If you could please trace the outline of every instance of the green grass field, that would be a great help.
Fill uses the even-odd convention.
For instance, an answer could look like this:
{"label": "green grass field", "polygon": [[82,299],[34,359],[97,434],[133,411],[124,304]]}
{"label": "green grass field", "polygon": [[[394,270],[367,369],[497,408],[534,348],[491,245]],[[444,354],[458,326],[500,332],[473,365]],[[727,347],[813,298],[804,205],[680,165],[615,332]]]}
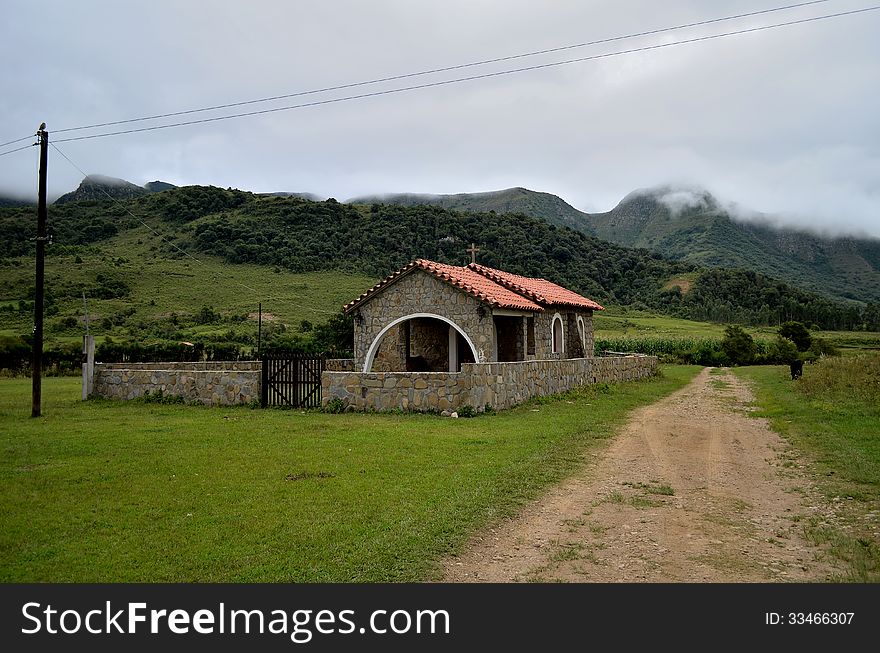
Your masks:
{"label": "green grass field", "polygon": [[849,570],[843,580],[880,582],[880,355],[860,354],[805,366],[803,378],[795,383],[791,382],[788,367],[738,367],[735,373],[753,382],[760,410],[756,416],[769,418],[772,427],[783,435],[808,461],[806,469],[833,507],[833,513],[823,518],[809,518],[804,525],[806,536],[815,542],[827,545]]}
{"label": "green grass field", "polygon": [[[47,316],[46,327],[49,340],[80,342],[83,329],[82,325],[66,329],[58,327],[64,317],[83,318],[82,294],[74,289],[93,285],[99,274],[119,278],[130,286],[130,293],[122,298],[101,299],[91,296],[88,300],[93,329],[99,340],[108,334],[118,338],[127,336],[126,326],[109,328],[101,322],[105,317],[129,313],[124,318],[125,326],[141,323],[147,326],[166,323],[172,312],[184,318],[194,315],[205,305],[225,316],[250,314],[251,318],[242,324],[186,326],[184,334],[194,339],[218,331],[225,332],[230,329],[256,334],[258,303],[263,302],[265,327],[276,321],[297,326],[303,319],[315,324],[325,321],[345,304],[373,285],[376,280],[365,275],[342,272],[294,273],[275,266],[233,265],[201,254],[195,260],[182,255],[175,258],[155,249],[157,238],[143,228],[128,231],[102,245],[79,249],[79,254],[60,254],[48,257],[46,265],[46,291],[58,297],[58,314]],[[14,305],[28,296],[27,289],[33,286],[33,269],[31,260],[23,258],[0,269],[0,303]],[[0,335],[17,335],[29,331],[33,320],[32,313],[0,313]]]}
{"label": "green grass field", "polygon": [[459,550],[474,531],[510,513],[583,462],[585,452],[602,447],[632,408],[651,402],[689,382],[699,368],[669,366],[661,378],[612,386],[599,386],[492,415],[455,420],[423,415],[335,415],[276,410],[228,409],[102,401],[79,402],[79,381],[68,377],[44,380],[44,418],[29,419],[29,382],[25,379],[0,379],[0,416],[2,507],[0,514],[0,581],[233,581],[418,581],[432,578],[441,556]]}

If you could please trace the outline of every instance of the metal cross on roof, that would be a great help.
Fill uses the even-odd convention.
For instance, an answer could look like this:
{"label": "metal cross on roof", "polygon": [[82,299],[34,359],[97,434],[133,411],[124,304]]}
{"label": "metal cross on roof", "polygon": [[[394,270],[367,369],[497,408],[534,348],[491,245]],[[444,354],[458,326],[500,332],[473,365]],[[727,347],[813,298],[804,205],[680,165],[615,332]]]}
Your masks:
{"label": "metal cross on roof", "polygon": [[476,263],[476,254],[480,251],[480,248],[476,247],[473,242],[470,247],[466,251],[471,254],[471,263]]}

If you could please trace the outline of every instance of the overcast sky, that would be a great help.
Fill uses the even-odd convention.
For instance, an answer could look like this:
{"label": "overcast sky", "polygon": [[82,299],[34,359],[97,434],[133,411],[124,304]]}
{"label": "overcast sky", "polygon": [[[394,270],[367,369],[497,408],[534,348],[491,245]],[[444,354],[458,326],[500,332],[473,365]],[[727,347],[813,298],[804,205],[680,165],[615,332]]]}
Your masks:
{"label": "overcast sky", "polygon": [[[609,210],[632,189],[670,183],[699,184],[729,201],[813,228],[880,233],[880,10],[865,14],[483,80],[226,121],[58,145],[83,171],[125,178],[138,184],[158,179],[178,184],[210,184],[256,191],[306,191],[343,200],[356,195],[395,192],[452,193],[486,191],[518,186],[554,193],[584,211]],[[63,128],[277,95],[594,40],[788,4],[785,0],[702,1],[452,0],[415,2],[410,0],[343,0],[184,2],[178,0],[43,2],[4,0],[0,30],[0,142],[26,135],[46,120],[51,140],[96,132],[54,133]],[[735,21],[413,79],[242,108],[259,109],[610,52],[870,6],[874,0],[832,0],[822,4]],[[35,195],[37,152],[34,148],[0,158],[0,188]],[[54,197],[75,188],[83,176],[50,149],[49,193]]]}

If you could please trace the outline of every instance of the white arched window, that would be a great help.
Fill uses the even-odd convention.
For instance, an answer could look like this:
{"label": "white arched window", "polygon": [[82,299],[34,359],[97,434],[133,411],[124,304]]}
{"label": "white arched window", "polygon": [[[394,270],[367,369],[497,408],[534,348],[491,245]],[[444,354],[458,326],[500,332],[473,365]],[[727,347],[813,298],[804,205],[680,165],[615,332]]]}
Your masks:
{"label": "white arched window", "polygon": [[551,336],[551,351],[555,354],[560,354],[564,353],[564,333],[563,322],[561,317],[557,312],[552,319]]}
{"label": "white arched window", "polygon": [[577,316],[576,320],[581,342],[583,352],[584,352],[583,356],[587,356],[586,351],[586,330],[585,323],[582,316]]}

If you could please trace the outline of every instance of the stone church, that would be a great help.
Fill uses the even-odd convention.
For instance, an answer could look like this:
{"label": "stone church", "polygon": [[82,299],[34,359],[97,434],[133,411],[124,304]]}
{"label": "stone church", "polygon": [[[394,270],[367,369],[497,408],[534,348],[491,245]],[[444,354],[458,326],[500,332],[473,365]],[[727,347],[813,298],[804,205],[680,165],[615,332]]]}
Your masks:
{"label": "stone church", "polygon": [[461,267],[418,259],[391,274],[345,307],[345,311],[354,316],[354,369],[364,372],[460,372],[463,364],[588,358],[593,356],[593,311],[604,309],[599,304],[572,291],[546,280],[520,276],[474,263]]}

